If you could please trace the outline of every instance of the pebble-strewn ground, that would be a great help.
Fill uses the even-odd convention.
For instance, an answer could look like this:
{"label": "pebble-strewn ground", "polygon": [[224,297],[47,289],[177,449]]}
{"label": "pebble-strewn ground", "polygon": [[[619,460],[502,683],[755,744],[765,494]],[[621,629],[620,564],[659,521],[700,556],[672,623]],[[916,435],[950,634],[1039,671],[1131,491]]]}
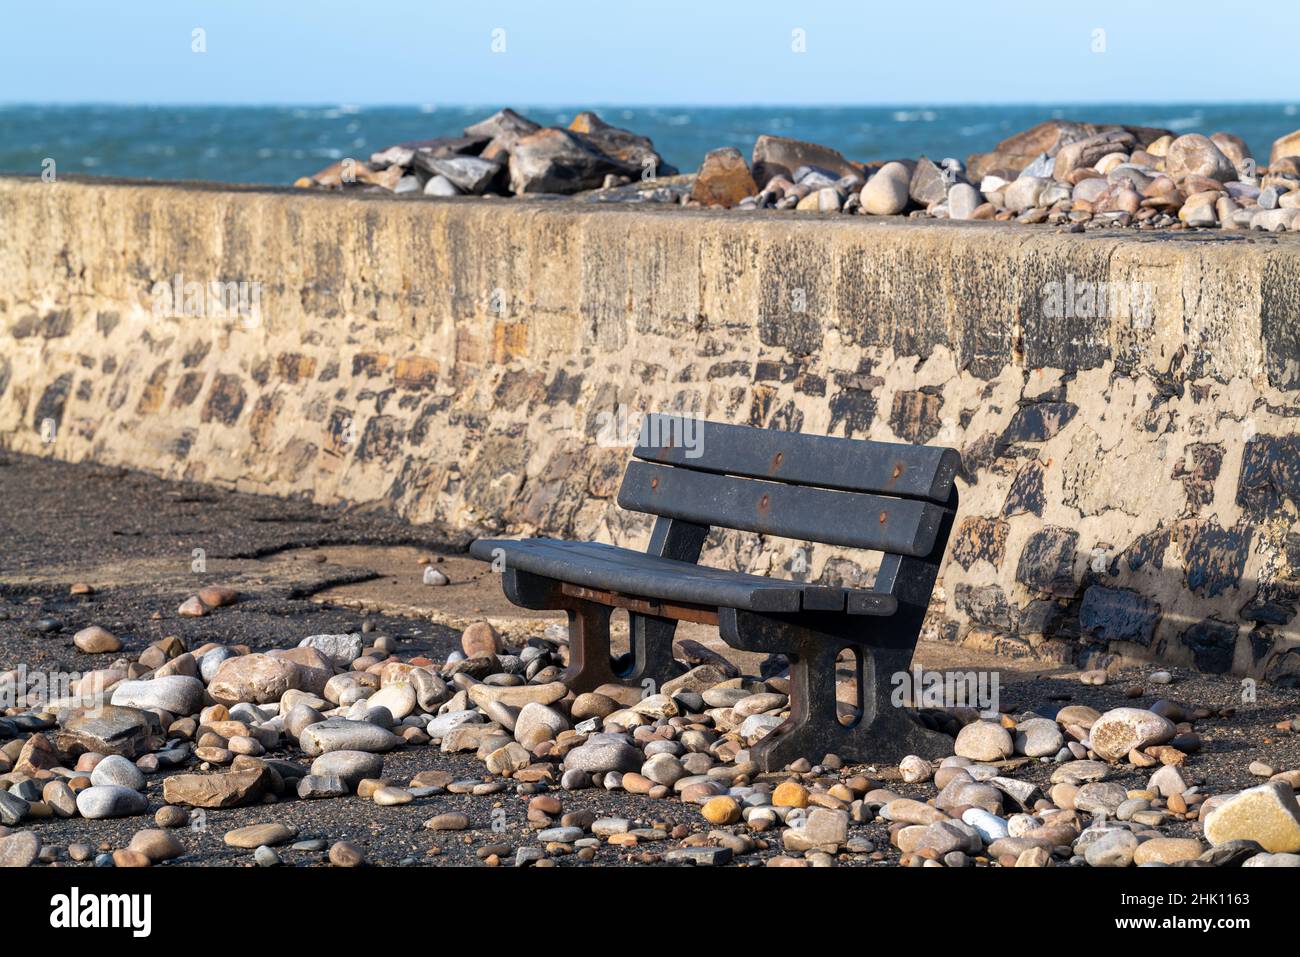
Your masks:
{"label": "pebble-strewn ground", "polygon": [[[424,621],[317,605],[310,595],[337,582],[336,568],[313,561],[311,549],[335,543],[417,544],[428,551],[429,589],[439,588],[438,552],[456,547],[454,536],[385,519],[165,482],[123,471],[12,457],[0,459],[0,669],[6,707],[0,720],[0,864],[323,864],[613,864],[686,860],[701,864],[1102,866],[1188,862],[1296,865],[1300,848],[1300,739],[1296,691],[1259,686],[1252,702],[1236,679],[1150,671],[1106,676],[1003,674],[1000,717],[963,712],[927,715],[954,734],[957,757],[889,766],[849,766],[821,754],[784,772],[761,775],[744,750],[788,708],[785,680],[742,675],[701,646],[692,646],[692,671],[651,697],[611,687],[575,698],[556,682],[564,648],[536,637],[522,648],[484,624],[459,632]],[[74,671],[78,686],[48,695],[35,683]]]}

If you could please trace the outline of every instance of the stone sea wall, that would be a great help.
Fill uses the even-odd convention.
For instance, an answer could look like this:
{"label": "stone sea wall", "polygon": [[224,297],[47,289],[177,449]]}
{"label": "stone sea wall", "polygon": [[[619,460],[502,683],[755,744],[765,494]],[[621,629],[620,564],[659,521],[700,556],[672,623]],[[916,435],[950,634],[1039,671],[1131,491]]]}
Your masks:
{"label": "stone sea wall", "polygon": [[[1068,233],[1045,227],[597,206],[545,200],[433,200],[180,185],[0,178],[0,445],[19,452],[114,464],[251,491],[391,508],[414,521],[443,520],[471,529],[593,537],[643,548],[650,522],[612,503],[629,451],[621,411],[674,410],[743,424],[874,439],[949,444],[964,455],[961,510],[931,617],[931,636],[997,651],[1083,665],[1145,659],[1300,683],[1300,527],[1300,237],[1259,233],[1171,234]],[[731,533],[716,536],[704,560],[763,573],[867,584],[874,565],[860,553]],[[245,297],[235,314],[203,292],[214,281]]]}

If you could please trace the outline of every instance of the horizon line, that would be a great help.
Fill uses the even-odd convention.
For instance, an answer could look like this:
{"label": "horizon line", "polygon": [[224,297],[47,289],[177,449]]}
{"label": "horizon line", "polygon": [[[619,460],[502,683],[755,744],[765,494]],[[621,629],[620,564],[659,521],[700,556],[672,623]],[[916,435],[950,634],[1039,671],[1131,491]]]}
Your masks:
{"label": "horizon line", "polygon": [[[1204,107],[1209,106],[1286,107],[1300,110],[1300,100],[1234,100],[1197,99],[1193,100],[1076,100],[1008,102],[999,103],[950,101],[946,102],[784,102],[726,103],[704,102],[588,102],[582,109],[763,109],[784,108],[807,109],[1007,109],[1093,107]],[[0,108],[26,107],[31,108],[63,107],[166,108],[312,108],[335,109],[417,109],[435,112],[439,110],[496,110],[506,108],[525,110],[570,109],[583,101],[523,102],[517,107],[504,107],[499,104],[466,102],[442,103],[421,102],[315,101],[186,101],[0,100]]]}

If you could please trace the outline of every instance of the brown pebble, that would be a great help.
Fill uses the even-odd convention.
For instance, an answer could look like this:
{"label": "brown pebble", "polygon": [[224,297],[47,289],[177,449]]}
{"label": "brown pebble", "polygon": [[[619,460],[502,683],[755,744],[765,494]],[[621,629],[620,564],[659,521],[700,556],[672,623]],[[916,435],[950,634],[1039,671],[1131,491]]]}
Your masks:
{"label": "brown pebble", "polygon": [[155,823],[161,828],[176,828],[185,826],[189,820],[189,813],[185,808],[173,805],[164,805],[155,813]]}
{"label": "brown pebble", "polygon": [[354,845],[346,841],[338,841],[330,847],[328,855],[330,863],[339,867],[356,867],[365,863],[364,853]]}

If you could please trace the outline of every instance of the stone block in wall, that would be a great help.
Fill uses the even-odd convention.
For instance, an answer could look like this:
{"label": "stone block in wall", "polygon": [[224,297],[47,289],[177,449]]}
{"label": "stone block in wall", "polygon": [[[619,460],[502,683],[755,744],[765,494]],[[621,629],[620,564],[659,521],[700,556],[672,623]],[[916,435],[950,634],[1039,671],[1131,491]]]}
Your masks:
{"label": "stone block in wall", "polygon": [[1048,524],[1032,534],[1021,551],[1016,568],[1016,580],[1038,595],[1071,598],[1078,591],[1074,573],[1074,565],[1079,542],[1078,531]]}
{"label": "stone block in wall", "polygon": [[949,549],[952,560],[967,571],[979,560],[985,560],[995,568],[1000,568],[1004,559],[1009,524],[1000,518],[990,517],[970,516],[960,520],[950,540]]}
{"label": "stone block in wall", "polygon": [[1150,646],[1161,611],[1159,604],[1131,589],[1110,587],[1094,584],[1085,589],[1079,611],[1079,624],[1082,631],[1090,637],[1104,641],[1123,641]]}

